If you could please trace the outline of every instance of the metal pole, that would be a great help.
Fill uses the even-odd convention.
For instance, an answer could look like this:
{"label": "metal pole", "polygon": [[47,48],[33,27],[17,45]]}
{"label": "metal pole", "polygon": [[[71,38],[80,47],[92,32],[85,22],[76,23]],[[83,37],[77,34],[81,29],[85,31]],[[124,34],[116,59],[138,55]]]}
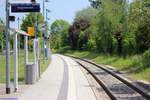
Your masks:
{"label": "metal pole", "polygon": [[45,0],[43,0],[43,17],[45,21]]}
{"label": "metal pole", "polygon": [[46,10],[46,45],[45,43],[46,47],[46,57],[49,58],[48,55],[49,51],[48,53],[49,50],[48,41],[48,17],[47,13],[51,11],[47,9]]}
{"label": "metal pole", "polygon": [[19,24],[20,18],[18,17],[17,21],[18,19],[18,31],[20,29],[20,25]]}
{"label": "metal pole", "polygon": [[13,41],[14,45],[14,86],[15,90],[13,91],[17,92],[18,88],[18,53],[17,40],[17,33],[14,33],[14,43]]}
{"label": "metal pole", "polygon": [[[19,48],[18,46],[19,50],[18,48],[18,55],[20,52],[19,53],[20,50],[20,44],[21,46],[20,39],[21,41],[20,37],[21,38],[19,34],[18,37],[18,42]],[[18,19],[18,31],[20,28],[20,22],[19,24],[20,18],[18,17],[17,21]]]}
{"label": "metal pole", "polygon": [[40,70],[41,72],[40,63],[40,47],[39,49],[40,45],[39,42],[40,44],[40,39],[37,39],[38,43],[37,44],[38,48],[37,49],[37,56],[38,62],[37,60],[38,66],[38,75],[40,78]]}
{"label": "metal pole", "polygon": [[9,6],[9,0],[6,0],[6,94],[10,94],[11,91],[10,86],[10,39],[9,26],[9,8],[10,4]]}
{"label": "metal pole", "polygon": [[48,19],[47,15],[48,11],[46,8],[46,23]]}
{"label": "metal pole", "polygon": [[28,62],[28,36],[24,36],[24,44],[25,48],[24,46],[25,50],[25,67]]}
{"label": "metal pole", "polygon": [[48,10],[46,8],[46,37],[45,35],[46,38],[45,43],[46,47],[45,50],[46,48],[45,53],[47,59],[48,57],[48,47],[47,43],[48,41],[47,40],[48,36],[47,27],[48,29],[48,24],[47,19],[48,21],[47,16]]}
{"label": "metal pole", "polygon": [[[45,0],[43,0],[43,21],[45,21]],[[45,50],[45,36],[44,34],[43,40],[44,44],[43,42],[44,46],[43,53],[43,57],[44,57],[46,53]]]}

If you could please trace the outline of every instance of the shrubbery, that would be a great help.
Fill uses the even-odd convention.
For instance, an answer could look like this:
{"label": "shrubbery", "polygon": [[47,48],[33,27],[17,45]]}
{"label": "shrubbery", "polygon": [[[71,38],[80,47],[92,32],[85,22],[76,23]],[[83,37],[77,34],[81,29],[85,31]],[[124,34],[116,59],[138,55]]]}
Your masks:
{"label": "shrubbery", "polygon": [[143,61],[146,66],[146,67],[150,67],[150,49],[146,51],[143,55]]}

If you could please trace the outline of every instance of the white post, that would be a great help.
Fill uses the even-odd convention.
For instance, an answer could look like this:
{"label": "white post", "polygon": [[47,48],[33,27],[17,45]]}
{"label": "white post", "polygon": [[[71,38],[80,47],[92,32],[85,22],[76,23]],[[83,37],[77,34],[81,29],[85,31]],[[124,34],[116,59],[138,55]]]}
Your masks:
{"label": "white post", "polygon": [[34,47],[33,45],[34,58],[35,69],[35,73],[36,79],[37,80],[39,76],[39,70],[38,65],[37,52],[38,47],[37,46],[37,41],[38,43],[37,39],[34,39]]}
{"label": "white post", "polygon": [[39,44],[39,39],[36,39],[36,48],[37,58],[36,56],[37,60],[37,73],[39,78],[40,76],[40,64],[39,66],[40,62],[39,64],[40,59],[40,55]]}
{"label": "white post", "polygon": [[14,40],[13,38],[14,42],[13,40],[14,46],[14,88],[15,90],[13,91],[17,92],[18,88],[18,53],[17,40],[17,33],[14,33]]}

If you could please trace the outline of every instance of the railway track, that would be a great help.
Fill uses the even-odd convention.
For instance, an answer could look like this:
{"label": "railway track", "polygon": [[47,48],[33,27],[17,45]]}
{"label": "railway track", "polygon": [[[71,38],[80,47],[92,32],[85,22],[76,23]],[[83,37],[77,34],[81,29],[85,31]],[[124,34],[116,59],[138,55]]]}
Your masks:
{"label": "railway track", "polygon": [[150,100],[150,95],[149,93],[150,91],[146,91],[146,90],[138,86],[137,86],[130,81],[124,77],[118,74],[117,73],[110,70],[91,61],[84,59],[72,56],[68,56],[71,57],[87,71],[88,71],[88,72],[98,83],[104,90],[108,96],[109,96],[111,100]]}

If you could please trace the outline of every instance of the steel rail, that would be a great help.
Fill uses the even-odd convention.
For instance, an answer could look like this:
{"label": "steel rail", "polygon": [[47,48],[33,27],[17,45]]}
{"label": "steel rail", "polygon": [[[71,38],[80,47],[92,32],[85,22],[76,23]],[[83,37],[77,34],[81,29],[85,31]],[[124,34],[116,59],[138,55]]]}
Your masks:
{"label": "steel rail", "polygon": [[73,56],[67,55],[65,56],[71,57],[75,59],[78,59],[82,61],[86,62],[95,66],[105,71],[111,75],[119,80],[128,86],[135,91],[141,95],[146,99],[149,100],[150,98],[150,94],[146,92],[146,91],[141,88],[138,87],[133,84],[128,80],[119,75],[118,75],[115,73],[109,70],[108,69],[101,66],[91,61],[81,58]]}
{"label": "steel rail", "polygon": [[113,94],[109,88],[106,87],[108,86],[105,86],[104,82],[103,82],[97,77],[91,72],[93,71],[91,71],[79,62],[77,60],[76,62],[86,70],[87,70],[89,74],[93,77],[104,90],[110,98],[112,100],[117,100],[117,99]]}

